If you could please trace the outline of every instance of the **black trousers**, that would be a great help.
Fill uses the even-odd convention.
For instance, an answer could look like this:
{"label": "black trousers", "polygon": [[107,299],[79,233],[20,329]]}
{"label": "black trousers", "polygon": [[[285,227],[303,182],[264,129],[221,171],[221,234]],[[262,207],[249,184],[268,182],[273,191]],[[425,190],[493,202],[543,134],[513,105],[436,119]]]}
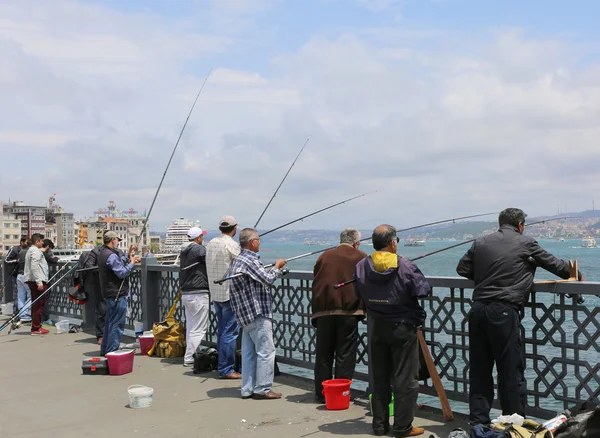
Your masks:
{"label": "black trousers", "polygon": [[498,391],[503,415],[510,415],[514,413],[524,416],[527,402],[526,393],[526,384],[524,373],[525,368],[521,337],[519,312],[514,308],[500,302],[492,302],[488,303],[474,302],[468,316],[469,328],[470,376],[470,422],[474,424],[490,422],[489,412],[494,399],[493,374],[493,367],[495,361],[498,374]]}
{"label": "black trousers", "polygon": [[370,328],[371,355],[370,359],[373,387],[372,399],[373,427],[374,432],[387,432],[389,428],[389,405],[391,401],[392,387],[394,395],[394,416],[393,431],[395,435],[403,436],[411,431],[419,389],[418,378],[419,363],[417,330],[415,326],[396,323],[382,319],[373,319]]}
{"label": "black trousers", "polygon": [[[355,371],[358,342],[358,316],[332,315],[316,317],[316,353],[314,373],[315,387],[315,392],[317,399],[324,399],[322,382],[333,378],[352,379]],[[334,358],[335,360],[335,374],[334,371]]]}
{"label": "black trousers", "polygon": [[100,285],[96,285],[89,287],[89,295],[93,296],[95,304],[95,311],[96,321],[95,326],[97,339],[102,338],[104,334],[104,330],[106,319],[107,305],[101,294]]}

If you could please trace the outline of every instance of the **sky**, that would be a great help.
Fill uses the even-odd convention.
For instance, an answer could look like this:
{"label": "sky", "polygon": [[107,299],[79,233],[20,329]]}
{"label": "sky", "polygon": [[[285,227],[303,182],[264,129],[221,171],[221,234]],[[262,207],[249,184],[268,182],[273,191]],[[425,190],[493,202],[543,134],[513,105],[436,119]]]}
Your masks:
{"label": "sky", "polygon": [[483,2],[476,0],[206,0],[0,1],[0,199],[43,205],[56,192],[56,202],[82,219],[114,200],[120,209],[148,210],[193,100],[207,75],[208,79],[172,161],[150,217],[151,229],[162,232],[175,217],[199,220],[206,229],[215,229],[221,215],[234,215],[242,226],[253,226],[308,136],[309,142],[258,227],[269,229],[364,192],[376,192],[295,224],[292,228],[312,229],[369,228],[384,222],[403,227],[459,216],[496,211],[510,206],[522,208],[531,216],[590,209],[600,186],[600,31],[595,20],[600,14],[600,2],[522,1]]}

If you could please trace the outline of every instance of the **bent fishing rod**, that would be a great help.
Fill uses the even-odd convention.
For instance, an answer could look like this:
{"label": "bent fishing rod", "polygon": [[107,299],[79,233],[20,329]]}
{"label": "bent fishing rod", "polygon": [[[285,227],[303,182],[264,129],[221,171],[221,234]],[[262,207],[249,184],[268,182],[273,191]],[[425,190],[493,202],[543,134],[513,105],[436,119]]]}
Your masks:
{"label": "bent fishing rod", "polygon": [[[413,262],[448,250],[474,242],[478,238],[475,238],[462,242],[430,252],[407,260]],[[564,217],[562,218],[557,218],[538,221],[527,224],[524,226],[530,226],[556,220],[570,219],[575,217]],[[338,284],[333,285],[334,289],[338,289],[347,285],[355,282],[357,280],[355,279],[348,280]]]}
{"label": "bent fishing rod", "polygon": [[[477,217],[489,215],[494,213],[486,213],[484,214],[470,215],[468,216],[453,218],[419,225],[397,230],[397,233],[408,231],[419,228],[450,222],[454,222],[458,220]],[[318,254],[335,248],[338,246],[333,246],[303,254],[296,256],[286,260],[288,262],[310,256]],[[214,281],[215,284],[222,284],[223,282],[242,275],[244,275],[240,273],[231,276],[227,276],[219,280]],[[372,239],[372,237],[366,237],[358,241],[361,242]],[[274,266],[274,264],[264,266],[267,268]]]}
{"label": "bent fishing rod", "polygon": [[259,223],[280,189],[296,162],[303,151],[305,147],[311,138],[310,134],[289,168],[281,181],[272,196],[264,209],[256,222],[253,228],[256,229]]}
{"label": "bent fishing rod", "polygon": [[[157,198],[174,156],[184,132],[198,100],[212,71],[212,68],[205,78],[200,88],[192,105],[175,144],[167,164],[155,194],[148,212],[145,219],[139,236],[137,242],[136,247],[138,247],[142,239],[148,223],[151,214]],[[124,278],[115,297],[115,301],[117,301],[124,283]]]}
{"label": "bent fishing rod", "polygon": [[[63,276],[50,286],[39,296],[34,300],[27,303],[11,318],[4,323],[0,328],[0,332],[13,323],[17,319],[27,310],[30,308],[43,297],[51,291],[53,287],[60,283],[71,271],[75,270],[78,264],[75,264],[71,269],[66,272]],[[69,263],[67,262],[48,280],[47,284],[49,284]]]}
{"label": "bent fishing rod", "polygon": [[[368,192],[345,200],[331,205],[294,220],[287,223],[258,235],[261,237],[283,228],[317,214],[340,205],[358,198],[363,197],[376,192],[377,191],[371,191],[373,192]],[[182,269],[182,271],[187,270],[199,264],[199,262],[190,265]]]}

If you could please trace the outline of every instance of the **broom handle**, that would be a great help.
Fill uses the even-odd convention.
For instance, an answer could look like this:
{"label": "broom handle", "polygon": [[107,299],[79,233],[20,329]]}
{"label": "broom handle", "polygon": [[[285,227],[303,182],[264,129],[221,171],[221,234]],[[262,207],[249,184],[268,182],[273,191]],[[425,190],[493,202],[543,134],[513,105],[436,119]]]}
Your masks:
{"label": "broom handle", "polygon": [[442,406],[443,416],[446,421],[452,421],[454,418],[453,413],[449,404],[448,399],[430,352],[427,345],[421,328],[417,329],[418,338],[432,382]]}

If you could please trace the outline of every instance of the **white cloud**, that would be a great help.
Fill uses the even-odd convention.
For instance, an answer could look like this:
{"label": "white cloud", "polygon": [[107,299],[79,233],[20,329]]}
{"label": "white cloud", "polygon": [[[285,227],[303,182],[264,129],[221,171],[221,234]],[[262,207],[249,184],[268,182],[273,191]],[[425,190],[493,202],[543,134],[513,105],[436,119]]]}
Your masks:
{"label": "white cloud", "polygon": [[[54,191],[58,201],[81,217],[114,199],[120,207],[148,208],[190,105],[210,67],[215,67],[177,151],[152,216],[153,229],[162,229],[172,218],[183,216],[200,219],[209,229],[224,212],[235,215],[244,225],[253,224],[309,133],[313,137],[261,224],[266,227],[275,226],[325,206],[376,188],[379,192],[306,221],[301,227],[340,227],[377,218],[383,221],[405,225],[517,205],[533,214],[548,213],[564,200],[583,209],[600,186],[599,163],[600,66],[579,63],[586,51],[563,38],[533,38],[516,29],[493,29],[483,35],[467,35],[434,29],[410,29],[402,26],[346,30],[333,37],[315,33],[297,47],[277,48],[277,41],[270,41],[271,62],[240,66],[237,55],[260,54],[263,47],[254,47],[248,42],[271,31],[256,25],[255,18],[273,6],[268,2],[220,2],[212,9],[184,19],[157,16],[149,12],[130,14],[87,3],[32,1],[33,14],[22,8],[0,4],[0,94],[0,146],[4,155],[0,173],[0,198],[42,203]],[[206,26],[206,15],[217,18],[218,25]],[[240,23],[232,29],[222,23]]]}

